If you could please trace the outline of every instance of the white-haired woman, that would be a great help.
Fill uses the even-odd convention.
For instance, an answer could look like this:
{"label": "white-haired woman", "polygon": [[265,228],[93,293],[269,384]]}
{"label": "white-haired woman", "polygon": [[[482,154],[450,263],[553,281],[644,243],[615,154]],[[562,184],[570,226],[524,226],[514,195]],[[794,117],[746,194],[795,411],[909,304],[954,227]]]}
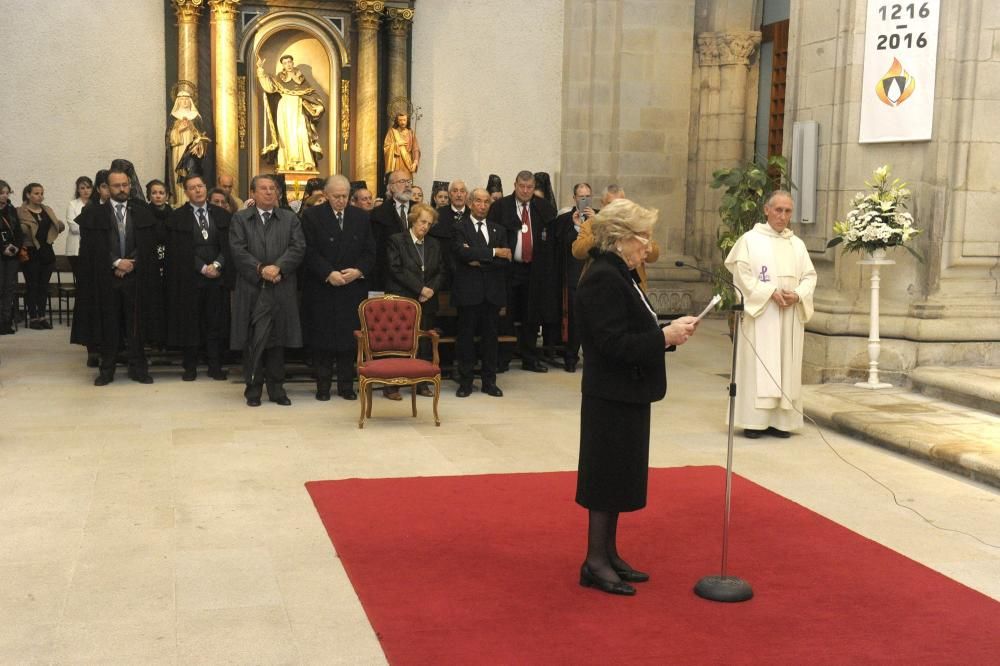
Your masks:
{"label": "white-haired woman", "polygon": [[580,572],[580,584],[613,594],[634,595],[636,590],[630,583],[647,581],[650,575],[632,568],[618,553],[616,539],[619,512],[639,510],[645,506],[648,474],[650,404],[663,398],[666,391],[665,351],[672,346],[685,343],[698,326],[695,317],[682,317],[661,328],[654,309],[639,286],[635,270],[646,259],[658,211],[641,207],[630,200],[620,199],[608,204],[592,221],[595,245],[591,252],[592,261],[577,289],[575,304],[584,361],[582,385],[581,434],[576,502],[589,511],[587,556]]}

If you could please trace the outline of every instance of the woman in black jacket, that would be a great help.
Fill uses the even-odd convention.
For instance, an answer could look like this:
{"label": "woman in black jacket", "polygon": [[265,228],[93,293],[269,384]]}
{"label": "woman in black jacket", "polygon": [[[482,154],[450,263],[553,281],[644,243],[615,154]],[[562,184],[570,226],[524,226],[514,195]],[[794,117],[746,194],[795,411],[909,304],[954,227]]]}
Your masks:
{"label": "woman in black jacket", "polygon": [[0,180],[0,335],[13,334],[14,298],[19,262],[17,256],[23,242],[23,235],[15,207],[10,202],[11,187],[5,180]]}
{"label": "woman in black jacket", "polygon": [[596,247],[590,252],[593,260],[577,288],[575,304],[584,361],[582,385],[581,436],[576,502],[589,510],[587,557],[580,571],[580,584],[613,594],[634,595],[636,589],[629,583],[646,581],[650,576],[633,568],[618,555],[616,537],[619,512],[642,509],[646,503],[649,446],[650,404],[663,398],[666,392],[665,351],[688,340],[698,324],[694,317],[681,317],[661,329],[654,309],[639,286],[635,268],[644,261],[651,242],[651,231],[658,213],[622,198],[606,206],[592,221]]}

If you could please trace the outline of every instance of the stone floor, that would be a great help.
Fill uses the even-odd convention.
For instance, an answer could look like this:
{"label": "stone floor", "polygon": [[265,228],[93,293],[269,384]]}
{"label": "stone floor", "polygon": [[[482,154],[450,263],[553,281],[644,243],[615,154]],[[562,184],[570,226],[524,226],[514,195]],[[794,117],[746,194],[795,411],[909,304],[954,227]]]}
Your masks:
{"label": "stone floor", "polygon": [[[357,403],[314,401],[311,384],[290,384],[291,407],[245,408],[239,383],[181,382],[178,370],[154,370],[155,384],[143,387],[123,377],[104,389],[92,387],[93,371],[84,367],[82,350],[68,345],[68,328],[28,332],[0,338],[0,402],[7,425],[0,438],[0,663],[204,664],[384,664],[383,654],[302,484],[312,479],[573,470],[576,464],[580,375],[554,371],[542,376],[514,370],[499,377],[506,397],[455,399],[451,383],[441,405],[442,426],[435,429],[424,397],[417,420],[408,416],[408,404],[377,399],[372,422],[357,429]],[[736,439],[735,472],[1000,601],[1000,527],[997,489],[832,431],[809,427],[790,439]],[[670,395],[654,408],[651,460],[654,466],[725,464],[728,341],[721,322],[708,322],[690,343],[668,357]],[[896,491],[901,508],[884,489],[836,456],[830,447]],[[642,524],[642,512],[623,519],[623,529]],[[936,526],[973,533],[994,547]],[[949,426],[927,423],[927,430]]]}

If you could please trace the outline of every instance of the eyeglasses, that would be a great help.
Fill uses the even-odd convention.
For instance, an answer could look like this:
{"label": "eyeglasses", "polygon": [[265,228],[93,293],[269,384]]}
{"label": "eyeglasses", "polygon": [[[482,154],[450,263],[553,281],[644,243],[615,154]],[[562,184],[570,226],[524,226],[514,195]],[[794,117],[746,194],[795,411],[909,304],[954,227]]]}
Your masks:
{"label": "eyeglasses", "polygon": [[412,185],[413,181],[412,179],[401,179],[389,183],[392,185],[393,184]]}
{"label": "eyeglasses", "polygon": [[640,241],[643,246],[648,246],[651,242],[650,238],[640,235],[635,235],[634,238],[639,241]]}

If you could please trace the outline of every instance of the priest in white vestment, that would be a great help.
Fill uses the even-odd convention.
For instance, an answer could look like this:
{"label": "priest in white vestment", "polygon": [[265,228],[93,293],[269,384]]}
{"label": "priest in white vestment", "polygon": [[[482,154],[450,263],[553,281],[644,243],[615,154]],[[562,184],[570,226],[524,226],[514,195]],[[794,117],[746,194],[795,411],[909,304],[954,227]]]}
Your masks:
{"label": "priest in white vestment", "polygon": [[737,392],[735,408],[735,426],[743,429],[746,437],[757,438],[765,433],[784,438],[803,425],[802,408],[801,373],[805,324],[813,315],[813,296],[816,284],[816,273],[805,245],[788,227],[794,204],[788,191],[778,190],[771,195],[764,207],[767,224],[757,224],[737,241],[725,261],[745,299],[745,313],[738,345],[736,376]]}

